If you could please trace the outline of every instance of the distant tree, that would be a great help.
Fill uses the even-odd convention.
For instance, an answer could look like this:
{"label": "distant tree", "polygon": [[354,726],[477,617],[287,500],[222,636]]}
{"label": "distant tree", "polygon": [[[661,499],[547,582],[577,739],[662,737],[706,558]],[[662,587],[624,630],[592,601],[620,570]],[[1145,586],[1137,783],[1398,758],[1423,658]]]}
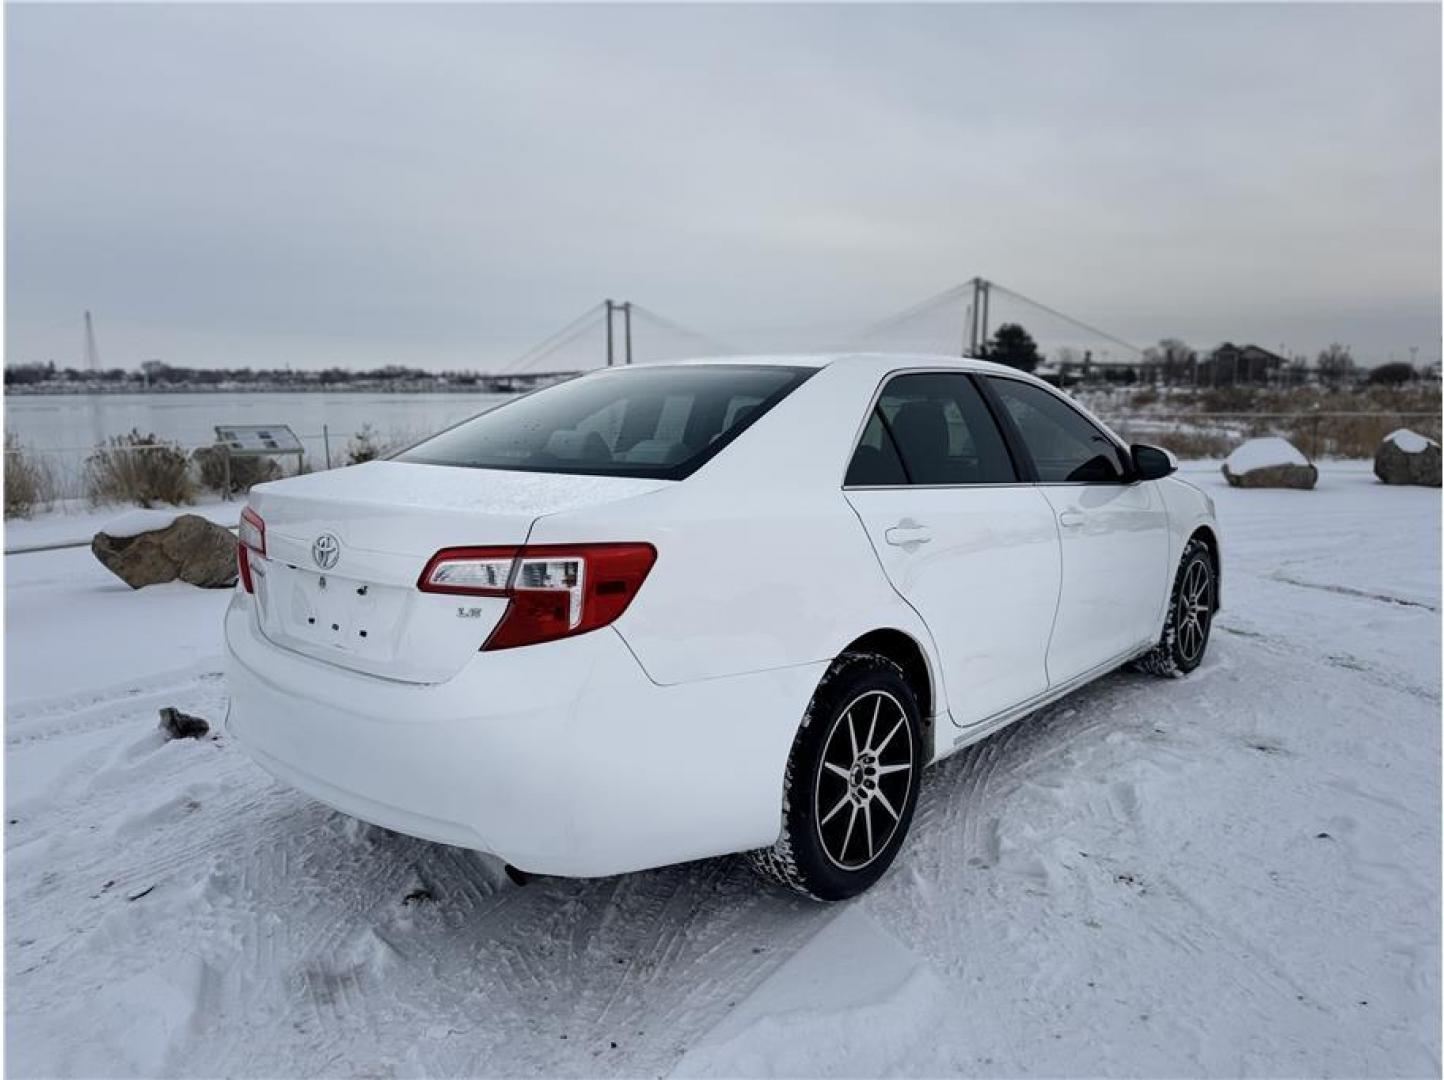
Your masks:
{"label": "distant tree", "polygon": [[1160,341],[1158,345],[1146,351],[1158,364],[1164,385],[1172,385],[1192,380],[1198,358],[1197,351],[1179,339],[1167,338]]}
{"label": "distant tree", "polygon": [[983,351],[986,359],[1027,372],[1032,372],[1042,360],[1035,341],[1021,325],[1014,323],[1006,323],[999,326],[992,339]]}
{"label": "distant tree", "polygon": [[1370,371],[1367,378],[1368,383],[1375,385],[1402,385],[1412,381],[1417,378],[1417,373],[1409,363],[1400,361],[1387,363],[1379,366]]}
{"label": "distant tree", "polygon": [[8,385],[24,385],[42,382],[55,377],[55,370],[53,361],[47,364],[36,363],[7,365],[4,370],[4,382]]}
{"label": "distant tree", "polygon": [[1337,388],[1352,382],[1355,370],[1355,362],[1348,347],[1334,342],[1318,354],[1316,365],[1320,380],[1325,385],[1331,388]]}

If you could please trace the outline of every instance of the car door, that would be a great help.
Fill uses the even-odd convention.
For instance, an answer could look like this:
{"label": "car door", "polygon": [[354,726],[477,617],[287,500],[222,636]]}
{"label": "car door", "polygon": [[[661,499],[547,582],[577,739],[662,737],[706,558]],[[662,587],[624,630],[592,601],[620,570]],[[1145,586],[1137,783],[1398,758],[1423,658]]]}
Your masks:
{"label": "car door", "polygon": [[1023,481],[988,403],[969,375],[955,370],[896,373],[885,382],[867,420],[844,483],[846,497],[861,520],[892,585],[921,616],[933,636],[952,718],[960,726],[973,725],[1047,690],[1046,650],[1060,589],[1061,561],[1055,514],[1040,489]]}
{"label": "car door", "polygon": [[1048,654],[1050,683],[1057,685],[1115,661],[1158,636],[1169,582],[1167,512],[1155,483],[1133,482],[1125,450],[1061,395],[1044,386],[1014,378],[989,375],[984,381],[1002,407],[997,411],[1013,429],[1030,461],[1041,491],[1057,516],[1062,548],[1062,589]]}

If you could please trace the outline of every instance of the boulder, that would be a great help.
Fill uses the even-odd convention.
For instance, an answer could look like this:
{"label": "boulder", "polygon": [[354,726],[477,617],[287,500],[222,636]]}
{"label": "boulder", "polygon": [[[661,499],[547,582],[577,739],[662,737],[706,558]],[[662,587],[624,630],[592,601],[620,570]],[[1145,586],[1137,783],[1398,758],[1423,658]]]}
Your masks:
{"label": "boulder", "polygon": [[209,733],[209,724],[205,719],[181,712],[173,707],[166,707],[159,710],[160,721],[158,727],[170,740],[185,739],[200,739]]}
{"label": "boulder", "polygon": [[236,539],[229,530],[195,514],[181,514],[160,525],[153,518],[136,524],[124,518],[104,528],[92,538],[91,549],[98,560],[133,588],[177,580],[202,587],[219,588],[232,586],[237,578]]}
{"label": "boulder", "polygon": [[1438,442],[1407,429],[1400,429],[1389,434],[1381,441],[1374,458],[1374,473],[1384,484],[1441,487],[1441,448]]}
{"label": "boulder", "polygon": [[1223,463],[1222,470],[1224,477],[1231,486],[1246,488],[1283,488],[1312,489],[1317,482],[1318,470],[1303,453],[1282,437],[1271,436],[1248,440],[1235,449]]}

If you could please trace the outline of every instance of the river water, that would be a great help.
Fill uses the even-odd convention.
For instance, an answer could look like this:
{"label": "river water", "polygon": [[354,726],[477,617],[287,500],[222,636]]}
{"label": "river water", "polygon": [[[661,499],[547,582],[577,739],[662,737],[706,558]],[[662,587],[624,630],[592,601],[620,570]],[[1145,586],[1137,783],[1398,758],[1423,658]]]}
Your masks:
{"label": "river water", "polygon": [[324,467],[328,448],[333,464],[345,461],[345,444],[367,424],[383,444],[396,445],[410,442],[486,410],[507,399],[504,395],[477,393],[236,392],[219,393],[4,395],[5,428],[25,449],[36,453],[50,465],[66,495],[78,480],[80,466],[91,449],[108,438],[135,430],[181,444],[186,450],[213,442],[217,424],[287,424],[301,440],[310,467]]}

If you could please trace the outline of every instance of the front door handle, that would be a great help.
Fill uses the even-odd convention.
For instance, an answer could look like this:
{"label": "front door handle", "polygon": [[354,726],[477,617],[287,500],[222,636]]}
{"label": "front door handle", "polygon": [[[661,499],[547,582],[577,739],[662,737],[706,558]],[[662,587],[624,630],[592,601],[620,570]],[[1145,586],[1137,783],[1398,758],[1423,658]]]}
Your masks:
{"label": "front door handle", "polygon": [[1058,516],[1058,521],[1062,527],[1071,529],[1080,527],[1085,523],[1086,519],[1085,515],[1080,511],[1073,509],[1069,509],[1060,512]]}
{"label": "front door handle", "polygon": [[885,531],[885,538],[888,544],[895,546],[905,546],[930,542],[932,538],[931,530],[927,527],[905,519],[901,522]]}

